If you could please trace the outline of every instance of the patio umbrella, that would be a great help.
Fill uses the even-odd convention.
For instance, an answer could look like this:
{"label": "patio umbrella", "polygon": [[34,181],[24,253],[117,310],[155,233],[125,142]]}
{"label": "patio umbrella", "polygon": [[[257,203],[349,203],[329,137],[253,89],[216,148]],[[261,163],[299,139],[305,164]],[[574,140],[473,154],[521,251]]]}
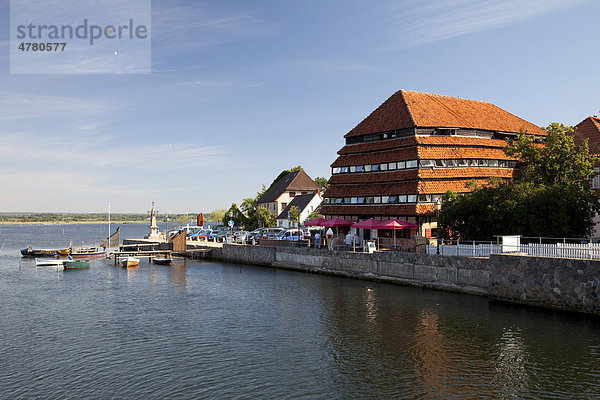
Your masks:
{"label": "patio umbrella", "polygon": [[356,223],[352,225],[352,228],[369,229],[369,230],[378,229],[377,227],[382,224],[382,221],[372,218],[367,220],[366,220]]}
{"label": "patio umbrella", "polygon": [[309,221],[304,224],[306,226],[322,226],[322,223],[326,221],[325,219],[321,218],[316,218],[316,219]]}
{"label": "patio umbrella", "polygon": [[340,218],[337,218],[333,219],[324,221],[321,226],[328,227],[339,227],[350,226],[354,224],[353,222],[349,221]]}
{"label": "patio umbrella", "polygon": [[417,229],[419,228],[415,225],[404,221],[400,221],[396,219],[392,219],[392,220],[384,222],[383,222],[375,229],[391,229],[393,230],[394,240],[394,247],[396,247],[396,239],[395,230],[398,229]]}
{"label": "patio umbrella", "polygon": [[354,224],[353,222],[349,221],[339,218],[324,221],[321,226],[326,227],[336,227],[336,237],[338,234],[338,227],[341,227],[350,226]]}
{"label": "patio umbrella", "polygon": [[370,229],[377,229],[377,226],[381,225],[382,221],[375,219],[372,218],[367,220],[356,223],[352,225],[353,228]]}

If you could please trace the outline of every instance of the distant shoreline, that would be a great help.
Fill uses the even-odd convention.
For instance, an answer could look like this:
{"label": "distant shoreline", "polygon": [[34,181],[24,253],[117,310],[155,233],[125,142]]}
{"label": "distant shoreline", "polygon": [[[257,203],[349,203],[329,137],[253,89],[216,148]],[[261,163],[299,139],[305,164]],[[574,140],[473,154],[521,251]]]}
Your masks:
{"label": "distant shoreline", "polygon": [[[108,220],[106,221],[46,221],[42,222],[20,221],[0,221],[0,225],[69,225],[92,224],[108,224]],[[122,221],[118,220],[112,221],[111,219],[111,224],[148,224],[148,222],[138,221]]]}

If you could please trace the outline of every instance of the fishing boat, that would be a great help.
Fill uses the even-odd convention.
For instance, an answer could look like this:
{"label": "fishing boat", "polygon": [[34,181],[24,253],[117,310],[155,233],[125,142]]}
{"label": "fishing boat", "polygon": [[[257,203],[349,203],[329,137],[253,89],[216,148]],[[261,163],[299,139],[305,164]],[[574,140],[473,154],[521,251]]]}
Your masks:
{"label": "fishing boat", "polygon": [[155,257],[152,259],[153,263],[161,265],[170,265],[172,262],[172,258],[168,257]]}
{"label": "fishing boat", "polygon": [[42,266],[55,267],[62,267],[64,264],[65,260],[59,259],[40,259],[36,258],[35,261],[36,267]]}
{"label": "fishing boat", "polygon": [[130,257],[123,258],[121,261],[121,265],[125,268],[134,268],[139,266],[139,259],[135,258],[130,256]]}
{"label": "fishing boat", "polygon": [[34,249],[29,245],[27,248],[20,250],[22,256],[27,257],[53,257],[58,254],[61,255],[65,255],[69,253],[69,248],[63,249]]}
{"label": "fishing boat", "polygon": [[75,259],[80,258],[97,258],[106,256],[106,251],[98,247],[83,247],[79,248],[75,248],[71,251],[70,255]]}
{"label": "fishing boat", "polygon": [[88,260],[66,260],[64,263],[64,270],[82,269],[89,268],[90,266],[90,261]]}

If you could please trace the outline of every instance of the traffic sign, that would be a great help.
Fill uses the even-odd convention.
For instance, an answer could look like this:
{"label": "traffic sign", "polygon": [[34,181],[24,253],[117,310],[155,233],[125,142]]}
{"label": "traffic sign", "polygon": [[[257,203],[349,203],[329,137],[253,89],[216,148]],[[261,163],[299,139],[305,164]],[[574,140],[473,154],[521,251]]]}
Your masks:
{"label": "traffic sign", "polygon": [[229,220],[228,225],[229,227],[233,228],[234,224],[234,221],[233,220]]}

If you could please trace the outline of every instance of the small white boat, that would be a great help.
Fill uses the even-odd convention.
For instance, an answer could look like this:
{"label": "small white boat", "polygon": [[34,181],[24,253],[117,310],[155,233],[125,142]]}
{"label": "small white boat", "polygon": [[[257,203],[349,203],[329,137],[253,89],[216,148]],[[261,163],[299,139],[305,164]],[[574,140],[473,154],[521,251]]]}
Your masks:
{"label": "small white boat", "polygon": [[62,267],[64,264],[65,260],[57,259],[41,259],[35,258],[36,267],[40,266],[57,267]]}
{"label": "small white boat", "polygon": [[139,266],[139,259],[129,256],[130,257],[123,258],[121,261],[121,265],[125,268],[134,268]]}

